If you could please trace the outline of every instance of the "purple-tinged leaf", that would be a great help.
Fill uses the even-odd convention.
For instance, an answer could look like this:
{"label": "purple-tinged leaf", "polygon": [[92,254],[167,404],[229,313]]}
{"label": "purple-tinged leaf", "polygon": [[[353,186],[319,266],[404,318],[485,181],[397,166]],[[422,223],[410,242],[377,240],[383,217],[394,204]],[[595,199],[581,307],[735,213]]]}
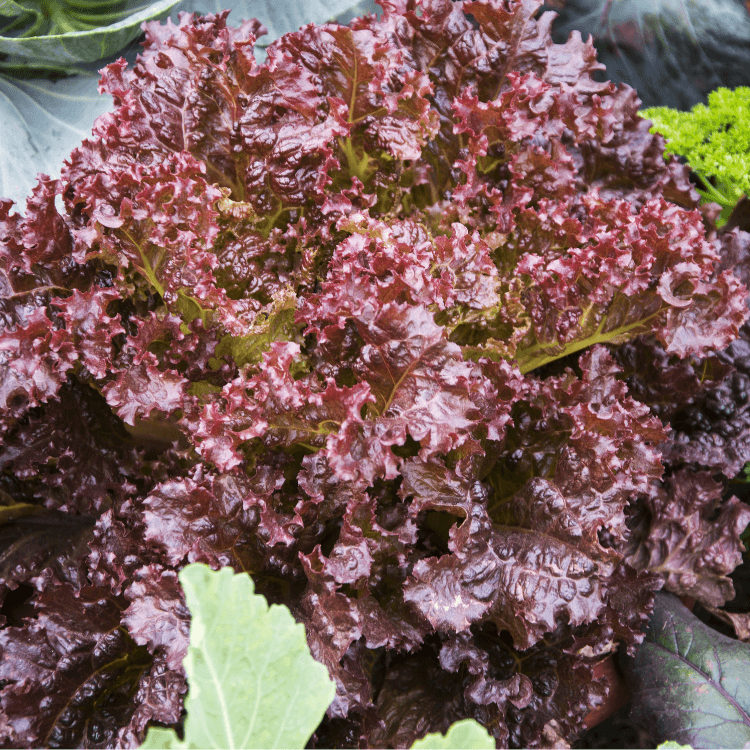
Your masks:
{"label": "purple-tinged leaf", "polygon": [[120,626],[120,618],[125,602],[101,588],[85,587],[76,597],[70,584],[51,584],[36,599],[37,618],[30,618],[22,628],[12,627],[0,631],[0,678],[4,686],[0,694],[0,723],[3,743],[13,746],[73,746],[99,744],[113,745],[120,727],[126,724],[136,708],[130,693],[150,670],[152,661],[145,648],[138,647]]}
{"label": "purple-tinged leaf", "polygon": [[664,577],[664,588],[680,597],[690,597],[707,606],[719,607],[734,598],[735,592],[729,575],[742,560],[743,547],[740,537],[750,522],[750,508],[733,497],[722,503],[723,487],[707,473],[683,468],[664,480],[663,485],[654,487],[642,500],[640,523],[636,519],[632,537],[628,545],[627,563],[639,570],[651,571]]}
{"label": "purple-tinged leaf", "polygon": [[700,621],[673,595],[658,593],[650,626],[646,638],[634,657],[625,661],[626,675],[632,696],[631,721],[647,729],[657,743],[670,739],[698,748],[727,747],[742,747],[750,741],[750,686],[746,677],[750,646],[722,635]]}

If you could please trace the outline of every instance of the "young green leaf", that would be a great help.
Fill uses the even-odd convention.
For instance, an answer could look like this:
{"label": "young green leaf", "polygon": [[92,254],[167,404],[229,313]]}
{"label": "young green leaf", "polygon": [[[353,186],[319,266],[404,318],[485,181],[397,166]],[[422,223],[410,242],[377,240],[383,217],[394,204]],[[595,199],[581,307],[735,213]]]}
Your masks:
{"label": "young green leaf", "polygon": [[184,664],[190,689],[186,701],[185,739],[181,742],[173,730],[150,728],[143,748],[302,748],[319,723],[336,692],[324,666],[313,659],[306,642],[303,625],[295,623],[288,609],[278,605],[268,606],[263,596],[254,593],[254,583],[248,574],[234,574],[230,567],[214,572],[205,564],[190,564],[178,574],[191,612],[190,644]]}
{"label": "young green leaf", "polygon": [[439,733],[432,733],[417,741],[412,745],[413,750],[444,750],[452,748],[460,748],[464,750],[488,750],[495,747],[495,742],[486,729],[473,719],[467,719],[454,723],[444,735]]}
{"label": "young green leaf", "polygon": [[725,221],[743,194],[750,195],[750,87],[740,86],[733,91],[726,88],[720,88],[710,93],[708,98],[709,106],[698,104],[689,112],[683,112],[664,107],[655,107],[641,111],[642,115],[653,122],[651,133],[661,132],[667,140],[665,152],[684,156],[705,184],[705,190],[699,190],[704,200],[719,203],[723,209],[719,227]]}
{"label": "young green leaf", "polygon": [[747,678],[747,666],[750,661],[750,646],[722,635],[700,621],[671,594],[658,593],[649,630],[635,657],[625,661],[626,677],[632,692],[631,721],[646,728],[657,742],[672,739],[696,748],[721,747],[743,747],[750,742],[750,683]]}

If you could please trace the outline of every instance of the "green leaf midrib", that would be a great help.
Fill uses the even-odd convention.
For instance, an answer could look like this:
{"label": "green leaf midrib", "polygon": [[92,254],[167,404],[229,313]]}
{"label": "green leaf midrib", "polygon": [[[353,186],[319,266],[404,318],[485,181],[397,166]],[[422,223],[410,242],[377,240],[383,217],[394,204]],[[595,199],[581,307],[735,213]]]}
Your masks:
{"label": "green leaf midrib", "polygon": [[[678,659],[686,665],[693,671],[701,675],[708,684],[722,697],[735,708],[743,718],[743,723],[750,728],[750,716],[724,688],[693,662],[678,652],[672,651],[668,647],[657,641],[651,639],[650,644],[665,653],[670,657]],[[713,655],[716,660],[719,669],[721,669],[722,659],[717,650],[715,645],[712,646]],[[675,636],[675,644],[678,640]],[[675,646],[679,649],[679,645]]]}

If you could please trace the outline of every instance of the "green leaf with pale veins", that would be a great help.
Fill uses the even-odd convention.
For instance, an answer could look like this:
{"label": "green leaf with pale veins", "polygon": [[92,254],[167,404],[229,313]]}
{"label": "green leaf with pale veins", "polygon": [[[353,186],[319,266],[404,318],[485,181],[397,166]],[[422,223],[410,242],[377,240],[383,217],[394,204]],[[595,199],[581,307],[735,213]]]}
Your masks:
{"label": "green leaf with pale veins", "polygon": [[190,644],[184,663],[190,688],[184,704],[187,711],[184,741],[180,741],[173,730],[150,728],[143,748],[302,748],[318,725],[336,693],[325,667],[312,657],[307,644],[303,625],[296,623],[288,609],[279,605],[268,606],[264,597],[255,593],[252,579],[247,573],[236,574],[228,567],[215,572],[203,564],[189,564],[178,574],[191,613]]}
{"label": "green leaf with pale veins", "polygon": [[747,674],[750,661],[750,645],[722,635],[698,619],[673,595],[659,592],[656,597],[654,611],[648,632],[634,658],[625,660],[626,677],[632,694],[631,721],[645,729],[656,742],[671,740],[689,745],[693,748],[743,748],[750,744],[750,681]]}
{"label": "green leaf with pale veins", "polygon": [[[146,21],[165,17],[180,0],[162,0],[152,3],[142,0],[126,0],[120,3],[102,0],[101,5],[113,7],[104,7],[100,12],[95,9],[86,11],[67,4],[52,2],[42,3],[40,13],[48,20],[32,36],[18,35],[7,35],[0,30],[0,53],[33,61],[38,64],[50,63],[54,66],[93,62],[118,52],[141,34],[141,24]],[[9,15],[14,6],[25,13],[25,3],[12,3],[2,0],[4,4],[0,11],[4,15]],[[33,24],[32,15],[28,23]]]}
{"label": "green leaf with pale veins", "polygon": [[0,0],[0,17],[13,18],[27,11],[28,9],[27,4],[14,2],[14,0]]}
{"label": "green leaf with pale veins", "polygon": [[486,729],[473,719],[466,719],[455,723],[450,727],[445,735],[437,733],[428,734],[423,738],[414,742],[412,750],[489,750],[495,748],[495,741],[489,734]]}

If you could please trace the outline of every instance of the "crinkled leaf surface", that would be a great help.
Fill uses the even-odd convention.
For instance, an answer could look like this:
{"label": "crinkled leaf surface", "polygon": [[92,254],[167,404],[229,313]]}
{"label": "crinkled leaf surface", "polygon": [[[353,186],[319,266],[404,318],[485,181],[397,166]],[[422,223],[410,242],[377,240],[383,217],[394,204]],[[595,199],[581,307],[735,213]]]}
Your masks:
{"label": "crinkled leaf surface", "polygon": [[453,724],[445,735],[432,733],[415,742],[411,747],[416,750],[438,750],[450,748],[478,749],[489,749],[495,747],[495,741],[479,723],[472,719],[466,719]]}
{"label": "crinkled leaf surface", "polygon": [[[74,586],[67,583],[50,586],[36,598],[36,617],[26,619],[23,627],[8,627],[0,631],[0,680],[4,686],[0,700],[0,738],[4,745],[12,747],[89,747],[93,736],[105,746],[115,746],[119,727],[129,722],[137,709],[132,699],[133,694],[150,679],[152,662],[145,648],[139,647],[119,625],[124,602],[103,587],[85,587],[76,593]],[[169,686],[167,703],[179,704],[174,686]],[[161,714],[159,720],[176,721],[180,709],[168,716]]]}
{"label": "crinkled leaf surface", "polygon": [[[499,747],[551,747],[573,742],[608,689],[592,668],[620,644],[635,649],[663,576],[626,565],[629,499],[648,491],[663,474],[664,423],[629,394],[610,348],[640,333],[654,334],[668,356],[711,358],[737,334],[747,315],[747,291],[724,260],[683,165],[663,159],[663,139],[649,132],[633,90],[591,80],[598,68],[592,46],[574,34],[564,46],[550,43],[551,13],[534,20],[538,0],[391,1],[380,15],[339,26],[306,27],[271,45],[262,65],[253,50],[261,22],[227,23],[227,14],[148,26],[144,53],[130,70],[124,60],[107,66],[102,85],[117,101],[117,111],[97,119],[93,137],[73,152],[60,180],[42,180],[23,218],[0,201],[0,422],[5,430],[0,485],[15,501],[93,517],[89,556],[70,561],[67,587],[75,598],[74,568],[118,602],[116,622],[145,660],[129,719],[110,723],[123,747],[141,744],[148,722],[178,726],[186,686],[182,666],[191,633],[177,573],[188,562],[252,572],[254,589],[272,605],[284,604],[305,627],[311,652],[336,682],[336,695],[308,743],[311,748],[402,747],[469,717],[484,725]],[[76,382],[118,426],[104,431],[52,416]],[[35,722],[43,670],[20,700],[16,684],[4,687],[9,722]],[[686,579],[693,561],[692,534],[670,556]],[[53,596],[56,584],[47,573],[33,581],[40,596]],[[703,573],[724,578],[732,564],[731,554]],[[703,377],[692,365],[676,373],[688,384]],[[728,375],[724,364],[707,369],[712,383]],[[11,627],[14,644],[38,629]]]}
{"label": "crinkled leaf surface", "polygon": [[[96,118],[111,108],[111,96],[97,94],[98,80],[95,70],[109,60],[89,66],[90,74],[81,74],[55,81],[0,76],[0,119],[4,123],[2,144],[0,148],[0,196],[22,203],[36,182],[36,175],[40,172],[56,177],[60,174],[63,160],[90,132]],[[201,14],[231,10],[233,23],[238,24],[245,19],[258,18],[269,31],[260,41],[263,47],[282,35],[309,23],[321,23],[347,11],[355,5],[354,0],[286,0],[280,3],[269,0],[185,0],[174,10],[195,12]],[[42,55],[59,65],[103,58],[123,50],[132,62],[136,51],[123,49],[138,35],[143,20],[161,15],[174,6],[174,0],[162,0],[140,13],[133,29],[124,20],[110,27],[111,39],[100,30],[56,37],[55,47],[46,42],[25,42],[31,56]],[[18,50],[1,48],[1,52],[18,54]],[[15,9],[9,9],[8,16],[16,13]]]}
{"label": "crinkled leaf surface", "polygon": [[746,678],[750,658],[750,646],[722,635],[700,621],[673,595],[659,593],[656,598],[651,624],[645,640],[634,658],[625,660],[626,676],[633,695],[631,720],[647,728],[657,742],[672,739],[696,748],[740,748],[750,741],[750,681]]}
{"label": "crinkled leaf surface", "polygon": [[[699,359],[678,360],[668,356],[660,346],[648,338],[638,339],[619,348],[615,355],[626,376],[629,390],[633,397],[648,405],[653,413],[670,426],[669,441],[662,447],[663,460],[674,467],[686,463],[706,468],[730,478],[738,475],[750,453],[750,407],[746,396],[750,382],[750,327],[746,325],[740,329],[740,336],[716,356]],[[750,235],[743,233],[747,237],[750,248]]]}
{"label": "crinkled leaf surface", "polygon": [[630,542],[632,551],[626,559],[628,563],[638,570],[651,570],[664,576],[665,588],[676,595],[692,597],[705,606],[717,607],[734,598],[735,592],[728,575],[741,563],[743,547],[739,537],[750,522],[750,509],[734,496],[722,504],[723,487],[706,472],[698,472],[683,468],[666,478],[662,487],[657,486],[642,500],[648,510],[649,521],[634,525]]}
{"label": "crinkled leaf surface", "polygon": [[180,743],[173,731],[168,745],[165,731],[150,730],[143,747],[246,748],[301,748],[320,722],[335,692],[324,666],[315,661],[310,654],[302,624],[296,624],[286,607],[275,605],[269,608],[263,596],[254,593],[253,580],[246,574],[236,574],[228,567],[215,572],[204,564],[190,564],[178,574],[191,612],[190,643],[185,663],[190,688],[186,700],[185,741]]}
{"label": "crinkled leaf surface", "polygon": [[7,581],[22,582],[46,569],[52,570],[58,578],[75,584],[80,587],[86,579],[83,561],[92,537],[91,530],[93,523],[90,519],[73,517],[54,511],[49,511],[31,503],[16,503],[12,505],[6,501],[11,499],[3,493],[0,497],[1,518],[3,522],[0,528],[0,585],[0,599],[4,598]]}
{"label": "crinkled leaf surface", "polygon": [[685,158],[701,184],[698,188],[704,202],[715,202],[723,207],[716,226],[723,226],[743,196],[750,193],[750,158],[745,154],[750,136],[750,87],[742,86],[733,91],[723,87],[709,93],[709,108],[699,103],[688,113],[661,107],[644,110],[643,115],[654,121],[653,131],[664,135],[668,144],[665,152],[674,153]]}
{"label": "crinkled leaf surface", "polygon": [[[355,0],[285,0],[279,3],[272,0],[186,0],[180,9],[202,14],[216,14],[223,10],[228,9],[232,11],[231,17],[234,25],[245,19],[258,18],[269,31],[259,42],[259,46],[266,47],[274,40],[309,23],[320,23],[337,17],[357,5]],[[365,12],[375,10],[370,3]]]}

